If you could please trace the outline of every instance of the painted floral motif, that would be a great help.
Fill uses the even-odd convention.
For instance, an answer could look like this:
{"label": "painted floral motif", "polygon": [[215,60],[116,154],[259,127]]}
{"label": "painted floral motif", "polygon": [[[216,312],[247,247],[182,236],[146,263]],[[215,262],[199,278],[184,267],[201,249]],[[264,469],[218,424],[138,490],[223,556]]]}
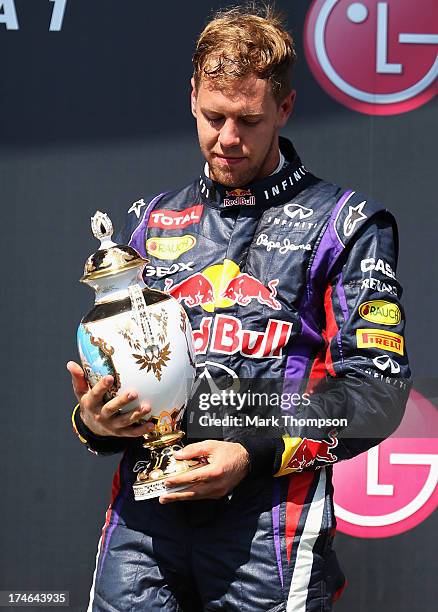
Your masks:
{"label": "painted floral motif", "polygon": [[134,319],[129,319],[126,323],[124,327],[119,327],[117,331],[128,343],[131,349],[139,351],[141,349],[141,345],[139,341],[135,336],[133,326],[135,323]]}
{"label": "painted floral motif", "polygon": [[160,344],[164,344],[167,338],[168,314],[163,308],[160,313],[152,313],[152,317],[157,321],[159,328],[157,337]]}

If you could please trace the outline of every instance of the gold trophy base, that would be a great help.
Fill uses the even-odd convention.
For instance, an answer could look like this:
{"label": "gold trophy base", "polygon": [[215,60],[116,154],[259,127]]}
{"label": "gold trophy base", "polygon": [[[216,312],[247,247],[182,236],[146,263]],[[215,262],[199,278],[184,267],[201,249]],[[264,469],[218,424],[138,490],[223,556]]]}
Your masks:
{"label": "gold trophy base", "polygon": [[204,458],[185,460],[178,460],[173,456],[174,451],[182,450],[183,446],[180,442],[185,433],[181,431],[175,431],[161,436],[157,439],[148,439],[148,433],[144,436],[146,441],[143,447],[150,450],[151,455],[146,467],[137,473],[136,481],[133,486],[134,495],[135,501],[140,501],[157,497],[169,493],[180,491],[189,488],[187,484],[171,487],[167,487],[163,484],[168,477],[185,473],[193,470],[206,464],[208,462]]}

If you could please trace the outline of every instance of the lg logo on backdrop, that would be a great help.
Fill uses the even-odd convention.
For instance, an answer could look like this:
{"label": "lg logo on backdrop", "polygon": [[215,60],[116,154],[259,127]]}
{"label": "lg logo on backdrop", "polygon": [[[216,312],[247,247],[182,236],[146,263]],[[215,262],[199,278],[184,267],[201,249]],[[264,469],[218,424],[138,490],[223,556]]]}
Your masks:
{"label": "lg logo on backdrop", "polygon": [[[416,391],[411,391],[405,416],[396,433],[378,446],[348,461],[334,465],[335,509],[339,531],[356,537],[369,538],[389,537],[403,533],[417,526],[435,511],[438,505],[438,415],[436,407],[431,402]],[[377,366],[389,374],[397,371],[397,364],[387,355],[374,361]]]}
{"label": "lg logo on backdrop", "polygon": [[314,0],[308,12],[304,30],[305,49],[308,62],[314,76],[323,89],[336,100],[349,108],[363,113],[375,115],[389,115],[407,112],[425,104],[437,94],[438,63],[437,8],[436,0],[388,0],[384,2],[373,0]]}
{"label": "lg logo on backdrop", "polygon": [[[4,24],[7,30],[19,30],[19,23],[14,0],[0,0],[0,25]],[[62,27],[67,0],[48,0],[54,4],[48,31],[60,31]]]}

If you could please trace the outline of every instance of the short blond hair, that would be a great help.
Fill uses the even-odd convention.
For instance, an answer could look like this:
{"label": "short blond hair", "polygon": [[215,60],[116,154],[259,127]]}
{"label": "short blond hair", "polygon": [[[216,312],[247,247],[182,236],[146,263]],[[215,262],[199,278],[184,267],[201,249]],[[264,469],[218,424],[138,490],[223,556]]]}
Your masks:
{"label": "short blond hair", "polygon": [[241,79],[254,74],[259,78],[269,80],[271,84],[273,94],[279,104],[292,89],[292,69],[296,59],[293,39],[284,26],[282,17],[266,4],[261,9],[254,6],[237,7],[217,12],[200,34],[193,57],[195,87],[199,87],[202,78],[208,78],[215,86],[227,88],[236,79]]}

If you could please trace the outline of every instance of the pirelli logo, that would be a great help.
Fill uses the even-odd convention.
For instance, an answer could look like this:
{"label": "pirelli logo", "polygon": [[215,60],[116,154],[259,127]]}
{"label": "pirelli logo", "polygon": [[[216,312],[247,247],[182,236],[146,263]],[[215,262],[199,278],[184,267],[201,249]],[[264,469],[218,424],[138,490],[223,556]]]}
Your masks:
{"label": "pirelli logo", "polygon": [[402,336],[392,332],[375,329],[359,329],[356,331],[357,345],[358,348],[375,348],[396,353],[400,355],[404,355],[404,340]]}

